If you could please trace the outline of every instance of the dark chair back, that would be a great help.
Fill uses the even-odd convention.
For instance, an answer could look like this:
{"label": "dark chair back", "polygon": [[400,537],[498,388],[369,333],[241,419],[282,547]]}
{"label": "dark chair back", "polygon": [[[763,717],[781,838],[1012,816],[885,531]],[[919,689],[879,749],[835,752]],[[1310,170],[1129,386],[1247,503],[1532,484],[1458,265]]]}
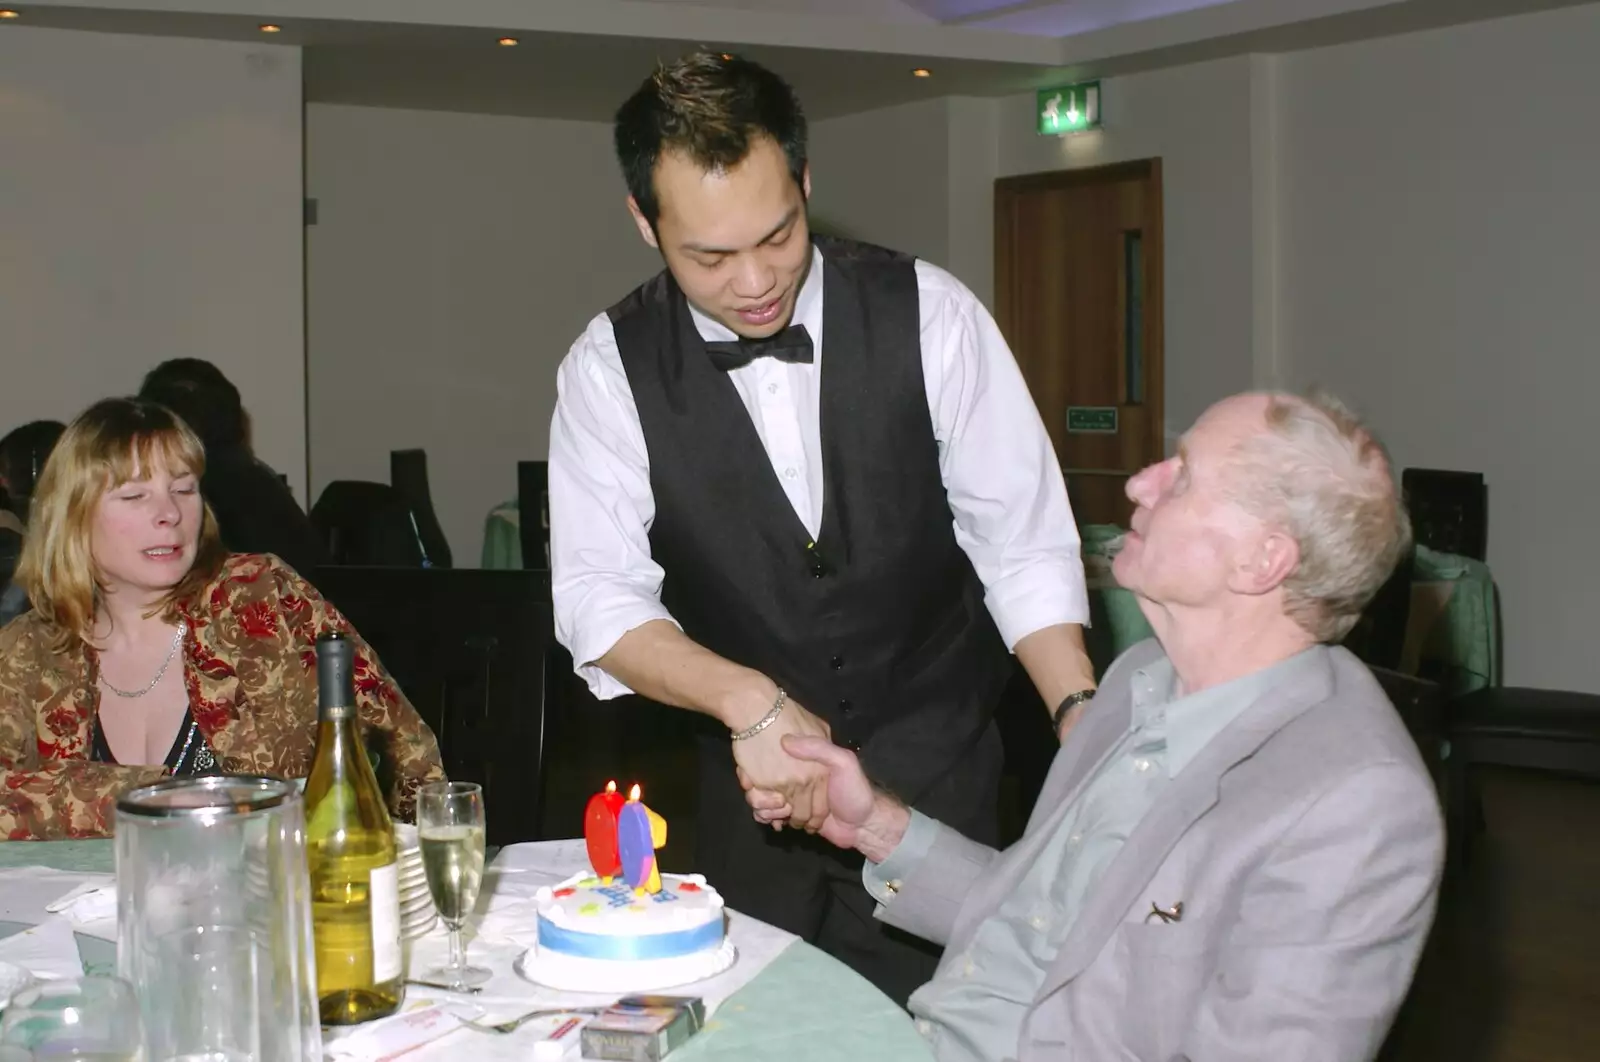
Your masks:
{"label": "dark chair back", "polygon": [[12,581],[23,543],[23,536],[9,528],[0,527],[0,628],[30,609],[31,605],[23,589]]}
{"label": "dark chair back", "polygon": [[426,566],[438,568],[452,568],[452,557],[448,542],[437,519],[429,485],[426,454],[422,449],[391,450],[391,482],[409,507],[415,523],[417,537],[426,559]]}
{"label": "dark chair back", "polygon": [[337,565],[408,567],[426,567],[428,557],[418,537],[410,508],[397,490],[389,484],[361,481],[340,480],[328,483],[308,515],[326,547],[329,563]]}
{"label": "dark chair back", "polygon": [[438,739],[447,775],[453,780],[476,781],[484,786],[489,844],[499,846],[543,838],[546,663],[553,638],[549,576],[542,572],[329,566],[317,569],[313,583],[346,616],[375,652]]}
{"label": "dark chair back", "polygon": [[1446,744],[1444,698],[1443,690],[1437,683],[1380,667],[1371,667],[1372,671],[1415,741],[1443,803],[1446,797],[1445,772]]}
{"label": "dark chair back", "polygon": [[548,482],[548,461],[518,461],[518,493],[520,544],[524,568],[546,570],[550,568],[549,540],[550,534]]}
{"label": "dark chair back", "polygon": [[1408,551],[1364,611],[1360,619],[1344,640],[1345,647],[1370,666],[1394,670],[1400,667],[1408,627],[1415,563],[1414,552]]}
{"label": "dark chair back", "polygon": [[33,421],[7,432],[0,440],[0,472],[7,481],[5,505],[25,523],[29,517],[31,498],[42,470],[66,426],[57,421]]}
{"label": "dark chair back", "polygon": [[1465,556],[1481,561],[1486,559],[1487,535],[1487,488],[1481,473],[1417,468],[1406,468],[1402,474],[1402,488],[1413,527],[1415,542],[1435,550]]}

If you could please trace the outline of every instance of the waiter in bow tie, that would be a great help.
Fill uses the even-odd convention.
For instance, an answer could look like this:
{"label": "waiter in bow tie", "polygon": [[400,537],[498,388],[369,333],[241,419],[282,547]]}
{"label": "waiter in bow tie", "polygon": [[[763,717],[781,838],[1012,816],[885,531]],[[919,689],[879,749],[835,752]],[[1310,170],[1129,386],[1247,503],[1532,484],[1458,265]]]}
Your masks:
{"label": "waiter in bow tie", "polygon": [[[1057,459],[1017,366],[991,317],[970,290],[939,267],[900,253],[809,233],[806,122],[792,88],[772,72],[746,60],[706,52],[660,67],[617,112],[614,140],[638,230],[667,268],[593,321],[561,364],[549,456],[554,605],[558,634],[597,697],[637,694],[720,722],[701,749],[697,866],[736,909],[799,934],[847,962],[900,1002],[933,974],[937,952],[874,921],[859,865],[807,833],[826,818],[826,772],[783,751],[783,734],[823,736],[856,751],[869,775],[912,805],[979,840],[996,843],[1001,748],[992,713],[1010,674],[1009,648],[1025,666],[1063,730],[1094,692],[1081,626],[1088,614],[1080,545]],[[741,786],[785,794],[797,829],[774,832],[752,820]]]}

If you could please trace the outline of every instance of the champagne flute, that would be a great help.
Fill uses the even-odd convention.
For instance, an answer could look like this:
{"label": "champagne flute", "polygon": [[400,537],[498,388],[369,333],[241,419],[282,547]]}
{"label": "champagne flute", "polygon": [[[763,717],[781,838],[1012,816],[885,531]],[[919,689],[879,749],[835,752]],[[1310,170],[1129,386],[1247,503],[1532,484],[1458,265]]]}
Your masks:
{"label": "champagne flute", "polygon": [[115,977],[86,976],[80,979],[50,981],[18,993],[7,1006],[0,1027],[0,1045],[28,1050],[34,1060],[75,1060],[85,1062],[142,1062],[144,1038],[137,999],[130,984]]}
{"label": "champagne flute", "polygon": [[419,789],[417,808],[420,848],[429,889],[438,914],[449,930],[449,964],[428,971],[425,978],[458,989],[480,985],[492,976],[488,969],[467,965],[462,935],[463,923],[476,906],[485,862],[485,815],[482,787],[474,782],[434,782]]}

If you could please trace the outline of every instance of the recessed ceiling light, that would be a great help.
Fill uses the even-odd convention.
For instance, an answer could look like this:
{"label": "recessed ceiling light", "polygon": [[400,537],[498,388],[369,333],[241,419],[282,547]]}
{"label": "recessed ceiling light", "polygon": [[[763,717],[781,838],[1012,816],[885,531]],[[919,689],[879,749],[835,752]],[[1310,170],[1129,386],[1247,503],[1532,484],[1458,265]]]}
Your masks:
{"label": "recessed ceiling light", "polygon": [[258,29],[264,33],[273,34],[281,32],[282,28],[280,25],[267,23],[259,25]]}
{"label": "recessed ceiling light", "polygon": [[497,43],[501,46],[508,47],[516,46],[520,43],[518,38],[506,36],[498,39]]}
{"label": "recessed ceiling light", "polygon": [[926,78],[931,77],[931,70],[924,68],[916,68],[911,71],[913,76],[920,78]]}
{"label": "recessed ceiling light", "polygon": [[20,17],[20,12],[13,9],[0,9],[0,19],[16,19]]}

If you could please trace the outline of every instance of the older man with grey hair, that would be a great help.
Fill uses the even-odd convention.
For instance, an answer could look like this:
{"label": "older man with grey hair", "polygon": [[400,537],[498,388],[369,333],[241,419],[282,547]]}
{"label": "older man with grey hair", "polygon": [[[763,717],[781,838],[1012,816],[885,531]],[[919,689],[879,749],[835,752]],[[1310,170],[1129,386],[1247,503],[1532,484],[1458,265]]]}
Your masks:
{"label": "older man with grey hair", "polygon": [[[1126,491],[1137,507],[1113,570],[1136,596],[1157,637],[1129,650],[1108,669],[1096,700],[1076,710],[1024,837],[1003,852],[975,843],[871,786],[851,753],[817,738],[785,741],[789,752],[828,767],[830,812],[822,836],[866,855],[863,878],[881,920],[946,946],[935,978],[912,995],[909,1007],[940,1060],[1356,1060],[1374,1057],[1411,981],[1433,915],[1442,866],[1443,830],[1433,787],[1412,740],[1368,669],[1338,645],[1409,545],[1410,531],[1387,457],[1370,432],[1332,399],[1249,393],[1218,402],[1186,433],[1174,456],[1135,475]],[[779,824],[788,810],[775,793],[749,791],[757,819]]]}

